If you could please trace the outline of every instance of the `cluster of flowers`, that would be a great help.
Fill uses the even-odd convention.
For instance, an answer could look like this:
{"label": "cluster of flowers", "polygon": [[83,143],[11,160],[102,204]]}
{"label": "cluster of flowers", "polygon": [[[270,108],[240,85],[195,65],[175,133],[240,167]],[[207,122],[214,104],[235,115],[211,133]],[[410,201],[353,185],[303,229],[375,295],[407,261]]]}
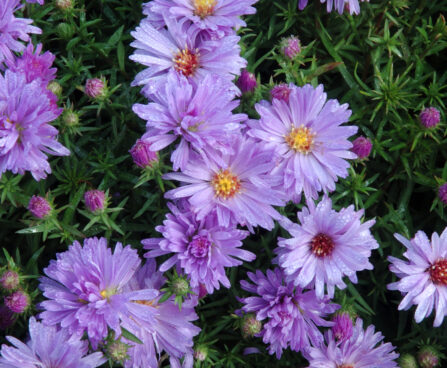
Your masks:
{"label": "cluster of flowers", "polygon": [[3,299],[4,305],[0,306],[0,329],[5,329],[14,323],[16,316],[25,312],[30,304],[30,298],[28,294],[24,289],[18,273],[15,267],[9,267],[2,271],[0,278],[0,286],[3,294],[5,294]]}
{"label": "cluster of flowers", "polygon": [[[48,51],[42,54],[42,45],[33,46],[29,34],[41,34],[41,29],[31,25],[32,20],[17,17],[13,14],[22,7],[19,0],[5,0],[0,3],[0,151],[0,176],[7,170],[21,174],[29,170],[36,180],[44,179],[51,170],[46,154],[61,155],[69,155],[70,151],[56,141],[58,130],[49,124],[57,118],[63,111],[57,107],[57,96],[49,89],[49,83],[55,79],[56,69],[51,67],[55,57]],[[21,41],[28,42],[26,47]]]}

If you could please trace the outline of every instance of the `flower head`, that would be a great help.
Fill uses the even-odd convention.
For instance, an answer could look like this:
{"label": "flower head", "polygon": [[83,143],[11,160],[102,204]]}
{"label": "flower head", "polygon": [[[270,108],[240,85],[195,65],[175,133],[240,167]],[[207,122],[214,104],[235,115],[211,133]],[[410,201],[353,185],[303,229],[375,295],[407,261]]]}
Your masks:
{"label": "flower head", "polygon": [[295,224],[289,225],[287,229],[293,237],[289,239],[279,238],[278,246],[276,250],[278,263],[284,270],[288,280],[293,281],[295,285],[302,287],[315,287],[316,294],[319,298],[323,297],[326,285],[328,295],[332,298],[334,294],[334,286],[343,289],[346,285],[342,279],[346,275],[352,282],[357,283],[356,272],[366,269],[373,269],[372,264],[368,260],[371,254],[371,250],[380,247],[371,234],[370,227],[376,222],[372,220],[361,223],[360,219],[363,215],[363,210],[355,211],[353,205],[342,209],[338,212],[332,209],[332,202],[328,197],[324,197],[322,201],[315,207],[313,203],[309,203],[309,208],[304,208],[298,215],[300,225]]}
{"label": "flower head", "polygon": [[340,342],[344,341],[348,339],[352,336],[353,332],[353,324],[351,318],[349,314],[345,312],[341,313],[337,313],[333,320],[334,324],[332,327],[332,332],[336,340]]}
{"label": "flower head", "polygon": [[38,196],[33,195],[30,200],[28,206],[28,210],[36,217],[40,219],[47,217],[51,212],[52,208],[49,202],[44,197]]}
{"label": "flower head", "polygon": [[13,312],[19,314],[23,313],[29,306],[30,304],[30,298],[28,294],[21,290],[19,290],[9,295],[4,298],[5,307],[6,306]]}
{"label": "flower head", "polygon": [[62,156],[70,153],[66,148],[56,141],[58,130],[49,124],[59,116],[61,110],[53,107],[51,99],[46,95],[46,91],[52,94],[48,89],[43,90],[39,79],[27,84],[26,77],[23,73],[14,73],[7,70],[4,75],[0,75],[0,175],[8,169],[15,173],[24,174],[25,171],[30,171],[36,181],[46,177],[46,173],[52,173],[45,153]]}
{"label": "flower head", "polygon": [[294,59],[301,51],[301,44],[299,38],[295,36],[291,36],[287,38],[286,38],[281,41],[281,51],[284,55],[285,56],[290,59]]}
{"label": "flower head", "polygon": [[106,94],[106,87],[107,89],[106,83],[104,79],[96,78],[91,78],[86,81],[85,88],[85,94],[91,98],[95,99],[99,99],[104,97]]}
{"label": "flower head", "polygon": [[106,196],[104,191],[98,190],[89,190],[84,193],[84,198],[85,204],[89,211],[94,212],[98,212],[103,211],[106,205]]}
{"label": "flower head", "polygon": [[271,98],[281,100],[287,103],[289,102],[289,98],[291,91],[295,86],[292,84],[288,85],[284,83],[281,83],[281,84],[274,86],[270,92]]}
{"label": "flower head", "polygon": [[50,265],[44,269],[45,276],[40,279],[40,288],[47,299],[39,305],[44,311],[39,315],[47,325],[60,325],[74,335],[81,336],[86,333],[94,349],[108,334],[108,328],[112,329],[118,337],[121,333],[121,324],[132,318],[137,318],[140,311],[138,302],[150,301],[159,294],[154,290],[138,290],[126,292],[124,288],[139,267],[140,260],[136,251],[127,246],[124,249],[121,243],[117,243],[113,253],[107,246],[106,238],[86,238],[82,247],[79,242],[75,241],[66,252],[57,254],[57,260],[50,261]]}
{"label": "flower head", "polygon": [[419,351],[417,355],[418,361],[421,367],[424,368],[434,368],[438,366],[440,360],[439,353],[434,347],[430,346],[423,346]]}
{"label": "flower head", "polygon": [[416,359],[413,355],[406,353],[408,354],[402,354],[399,359],[399,367],[402,368],[418,368],[418,365]]}
{"label": "flower head", "polygon": [[7,291],[11,291],[16,290],[19,285],[20,281],[19,274],[15,271],[11,270],[7,270],[1,275],[0,280],[0,284],[3,289]]}
{"label": "flower head", "polygon": [[325,334],[325,340],[326,344],[315,345],[308,351],[309,368],[331,368],[335,367],[340,368],[390,368],[397,367],[395,360],[400,355],[393,351],[394,347],[389,343],[382,343],[378,345],[383,339],[382,334],[374,331],[374,326],[370,326],[365,330],[363,330],[363,320],[357,319],[353,329],[352,337],[339,343],[338,344],[331,330]]}
{"label": "flower head", "polygon": [[106,361],[100,352],[87,355],[88,349],[88,345],[86,341],[82,341],[74,337],[65,329],[59,330],[56,327],[48,326],[36,321],[32,316],[29,321],[29,326],[30,340],[25,344],[10,335],[7,339],[14,347],[2,345],[0,353],[0,367],[17,368],[31,367],[48,368],[60,367],[69,368],[93,368],[98,367]]}
{"label": "flower head", "polygon": [[399,310],[408,310],[413,304],[417,305],[415,316],[415,321],[418,323],[431,314],[434,308],[436,313],[433,326],[439,327],[447,313],[447,230],[446,228],[440,236],[436,233],[432,233],[431,242],[423,231],[418,231],[413,239],[409,240],[398,234],[395,234],[395,238],[405,246],[407,250],[402,254],[408,261],[402,260],[391,256],[387,258],[391,262],[390,269],[400,280],[388,285],[388,289],[400,291],[404,296],[398,307]]}
{"label": "flower head", "polygon": [[447,204],[447,183],[445,183],[441,185],[438,190],[438,194],[441,201],[445,204]]}
{"label": "flower head", "polygon": [[281,220],[281,216],[271,205],[284,206],[282,193],[271,188],[278,183],[277,177],[269,175],[275,163],[272,160],[272,151],[266,148],[261,144],[256,144],[253,140],[237,136],[231,143],[232,153],[222,155],[216,152],[209,151],[210,156],[201,155],[190,160],[182,173],[174,173],[166,174],[163,178],[177,180],[187,184],[167,192],[165,196],[169,199],[188,198],[192,210],[197,216],[197,220],[201,221],[211,212],[216,211],[218,225],[228,227],[232,224],[237,223],[249,226],[261,226],[267,229],[273,229],[273,219]]}
{"label": "flower head", "polygon": [[173,255],[159,267],[162,273],[174,265],[180,266],[189,277],[191,287],[196,288],[201,284],[205,285],[207,292],[211,294],[215,289],[219,289],[220,283],[226,287],[231,287],[230,282],[225,273],[225,268],[241,265],[243,261],[251,261],[256,257],[253,253],[240,249],[243,239],[248,235],[247,231],[239,230],[234,227],[227,227],[219,226],[216,215],[212,213],[201,220],[197,220],[186,202],[182,210],[171,204],[167,204],[172,213],[168,213],[162,226],[157,226],[156,230],[162,234],[164,238],[146,239],[142,241],[148,251],[146,257],[155,257],[166,254]]}
{"label": "flower head", "polygon": [[232,91],[233,84],[227,80],[214,75],[206,75],[196,87],[192,86],[185,77],[174,73],[169,73],[165,86],[161,86],[152,96],[153,101],[147,105],[135,104],[133,108],[134,112],[147,121],[147,133],[143,136],[144,140],[151,143],[151,150],[159,151],[180,138],[180,142],[171,155],[174,170],[184,170],[194,151],[208,151],[214,148],[226,153],[231,153],[228,142],[240,129],[240,123],[248,117],[244,114],[233,114],[232,112],[239,104]]}
{"label": "flower head", "polygon": [[284,273],[277,267],[274,271],[268,270],[265,276],[260,270],[254,274],[249,272],[248,276],[253,284],[241,280],[242,289],[257,295],[252,297],[242,298],[241,302],[245,304],[242,310],[248,313],[255,313],[258,321],[265,321],[260,334],[263,338],[263,342],[270,344],[269,349],[270,354],[276,353],[276,357],[280,359],[283,349],[289,347],[294,351],[306,352],[312,344],[317,346],[323,342],[323,337],[317,326],[330,326],[334,323],[324,320],[326,316],[339,308],[338,304],[331,304],[329,298],[319,300],[313,290],[305,291],[284,280]]}
{"label": "flower head", "polygon": [[129,151],[135,164],[142,168],[152,167],[158,160],[158,156],[156,151],[151,150],[151,143],[146,140],[138,139],[130,151]]}
{"label": "flower head", "polygon": [[351,113],[346,104],[340,106],[337,100],[326,101],[326,96],[321,85],[316,88],[309,85],[302,87],[296,87],[291,90],[288,102],[274,98],[271,104],[256,104],[256,109],[260,116],[260,120],[251,120],[247,123],[251,128],[247,134],[264,141],[276,149],[278,157],[278,165],[274,171],[282,177],[282,183],[280,187],[291,200],[298,201],[302,191],[308,198],[316,198],[320,191],[326,192],[335,190],[335,183],[339,177],[345,178],[348,174],[349,163],[344,159],[353,159],[357,156],[349,150],[353,146],[348,138],[358,130],[356,126],[340,126],[348,120]]}
{"label": "flower head", "polygon": [[356,138],[353,142],[353,144],[352,151],[357,155],[359,159],[364,159],[368,157],[370,153],[372,148],[372,144],[370,140],[367,138],[361,136],[361,137]]}
{"label": "flower head", "polygon": [[436,126],[440,121],[440,111],[434,107],[430,107],[423,110],[422,110],[419,116],[421,124],[425,127],[428,128],[432,128]]}
{"label": "flower head", "polygon": [[240,89],[243,93],[252,92],[257,86],[256,76],[253,73],[249,72],[245,69],[243,69],[239,78],[236,84]]}

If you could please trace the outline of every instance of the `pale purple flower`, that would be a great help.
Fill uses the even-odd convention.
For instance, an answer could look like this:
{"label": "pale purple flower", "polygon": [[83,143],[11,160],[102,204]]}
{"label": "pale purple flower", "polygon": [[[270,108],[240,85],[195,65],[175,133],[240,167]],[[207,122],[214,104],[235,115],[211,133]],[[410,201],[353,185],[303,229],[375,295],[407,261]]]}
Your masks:
{"label": "pale purple flower", "polygon": [[14,58],[14,52],[22,52],[25,48],[25,45],[19,41],[29,42],[31,40],[29,33],[39,34],[42,32],[39,28],[30,25],[33,21],[32,19],[18,18],[14,17],[14,12],[21,8],[20,0],[0,0],[0,64],[6,60],[12,61]]}
{"label": "pale purple flower", "polygon": [[33,195],[30,200],[27,208],[34,216],[40,219],[47,217],[50,213],[52,209],[51,205],[50,204],[44,197],[38,196]]}
{"label": "pale purple flower", "polygon": [[16,73],[6,70],[5,74],[0,76],[0,175],[9,169],[14,173],[24,174],[25,171],[30,171],[36,181],[45,178],[47,173],[52,173],[45,153],[62,156],[69,155],[70,151],[56,141],[58,130],[49,124],[59,116],[62,110],[55,109],[42,87],[40,80],[27,83],[25,74]]}
{"label": "pale purple flower", "polygon": [[278,157],[278,165],[275,170],[283,179],[281,189],[285,191],[288,199],[298,202],[302,191],[308,199],[315,199],[320,191],[328,192],[335,190],[335,183],[339,177],[344,178],[348,176],[348,169],[350,165],[346,160],[356,158],[355,154],[349,150],[353,146],[348,138],[357,132],[357,126],[340,126],[347,121],[351,114],[347,104],[340,105],[337,100],[327,100],[321,84],[316,88],[308,84],[303,87],[294,87],[290,93],[288,104],[284,100],[273,99],[272,104],[257,104],[255,107],[260,116],[260,120],[251,120],[247,123],[250,128],[248,134],[266,142],[276,149]]}
{"label": "pale purple flower", "polygon": [[[138,308],[138,315],[128,319],[123,323],[123,327],[132,333],[144,343],[139,344],[123,339],[131,347],[128,351],[130,358],[124,362],[124,368],[137,368],[156,367],[163,352],[169,353],[171,368],[193,368],[193,337],[200,333],[200,328],[191,323],[198,318],[194,311],[195,301],[189,299],[184,302],[181,309],[175,304],[173,296],[161,303],[157,301],[164,295],[158,291],[165,282],[161,272],[156,271],[156,265],[154,260],[148,260],[146,264],[137,271],[124,289],[128,292],[137,292],[142,289],[152,290],[158,294],[151,300],[144,300],[136,301],[135,308]],[[182,366],[178,360],[184,356],[185,358]]]}
{"label": "pale purple flower", "polygon": [[246,60],[240,57],[239,36],[227,36],[219,40],[207,40],[199,37],[197,28],[179,23],[167,17],[167,29],[156,30],[148,20],[143,19],[132,35],[136,40],[130,45],[137,49],[129,58],[148,67],[137,75],[132,85],[146,85],[142,92],[149,95],[157,90],[158,86],[166,83],[167,73],[172,70],[187,77],[189,81],[196,83],[202,79],[208,74],[215,74],[232,81],[235,75],[239,75],[241,68],[246,67]]}
{"label": "pale purple flower", "polygon": [[251,261],[255,259],[254,254],[240,248],[243,240],[248,235],[247,231],[239,230],[234,227],[227,227],[219,226],[215,213],[209,214],[201,220],[197,220],[186,202],[181,210],[169,202],[168,206],[172,213],[167,214],[162,226],[157,226],[156,231],[163,234],[163,238],[144,239],[142,242],[149,251],[144,255],[148,258],[156,257],[167,254],[172,256],[158,268],[162,273],[175,265],[180,266],[189,278],[191,287],[195,288],[204,283],[209,294],[213,293],[214,289],[219,289],[221,284],[227,288],[231,287],[230,282],[225,273],[225,268],[241,265],[243,261]]}
{"label": "pale purple flower", "polygon": [[44,0],[26,0],[26,2],[31,3],[39,3],[37,4],[42,5],[44,4]]}
{"label": "pale purple flower", "polygon": [[134,145],[129,151],[135,164],[142,168],[152,167],[158,161],[158,157],[157,152],[151,149],[151,143],[146,140],[142,139],[138,139]]}
{"label": "pale purple flower", "polygon": [[66,252],[56,254],[57,260],[52,260],[44,272],[47,277],[41,277],[39,286],[47,300],[42,302],[40,306],[44,311],[39,315],[47,325],[59,325],[68,330],[70,334],[81,336],[86,333],[94,349],[108,334],[108,328],[112,329],[117,337],[121,334],[121,324],[133,318],[139,318],[141,311],[139,302],[152,301],[159,293],[151,289],[147,289],[124,292],[124,287],[134,275],[140,264],[140,259],[136,251],[128,246],[124,248],[121,243],[117,243],[113,253],[107,246],[106,238],[86,238],[82,247],[76,240]]}
{"label": "pale purple flower", "polygon": [[445,204],[447,204],[447,183],[445,183],[441,185],[438,190],[438,195],[441,201]]}
{"label": "pale purple flower", "polygon": [[196,156],[187,163],[185,170],[181,173],[172,173],[164,175],[165,179],[182,181],[185,185],[167,192],[165,197],[169,199],[188,198],[192,211],[196,214],[199,221],[205,218],[209,213],[216,211],[219,225],[227,227],[231,224],[236,223],[250,227],[260,226],[269,230],[274,227],[273,219],[280,220],[282,216],[271,205],[284,206],[282,193],[271,188],[278,183],[278,178],[269,174],[275,164],[272,160],[273,151],[265,148],[261,143],[257,144],[252,140],[242,137],[232,139],[231,146],[233,153],[223,155],[209,151],[210,157],[204,155]]}
{"label": "pale purple flower", "polygon": [[373,265],[368,261],[372,250],[380,247],[369,230],[376,220],[371,220],[361,223],[361,218],[365,210],[355,211],[353,205],[342,209],[338,212],[332,209],[332,200],[325,196],[316,207],[313,203],[309,202],[309,208],[304,207],[297,215],[301,225],[293,224],[287,225],[287,230],[293,237],[289,239],[279,238],[278,247],[275,251],[278,255],[277,259],[278,263],[284,270],[288,280],[293,281],[296,286],[315,288],[316,294],[319,298],[323,298],[326,286],[329,297],[333,298],[335,286],[341,289],[346,287],[342,277],[347,276],[354,283],[358,282],[356,272],[367,269],[372,271]]}
{"label": "pale purple flower", "polygon": [[[327,12],[331,12],[332,10],[336,10],[340,14],[342,14],[346,6],[351,15],[354,14],[359,14],[360,12],[359,0],[319,0],[323,3],[326,3]],[[299,0],[299,9],[301,10],[305,8],[309,0]],[[360,0],[361,2],[368,1],[369,3],[369,0]]]}
{"label": "pale purple flower", "polygon": [[241,91],[243,93],[252,92],[257,86],[257,82],[256,77],[253,73],[249,72],[245,69],[243,69],[239,78],[236,83],[236,84]]}
{"label": "pale purple flower", "polygon": [[133,108],[134,112],[147,122],[147,133],[143,136],[144,140],[151,143],[151,150],[159,151],[180,138],[180,142],[170,156],[174,170],[184,170],[190,159],[193,148],[197,151],[208,151],[212,149],[217,149],[223,153],[231,153],[228,142],[240,129],[240,123],[247,119],[246,114],[233,114],[232,111],[239,105],[239,101],[234,99],[234,95],[231,90],[232,86],[230,82],[215,75],[206,75],[196,88],[191,85],[186,78],[175,73],[169,73],[166,85],[161,87],[151,96],[153,101],[147,105],[135,104]]}
{"label": "pale purple flower", "polygon": [[101,366],[106,360],[100,352],[87,355],[88,351],[88,343],[73,336],[66,330],[59,330],[53,326],[47,326],[39,322],[32,316],[29,321],[29,328],[30,340],[25,344],[14,337],[8,335],[6,338],[14,347],[3,344],[0,353],[0,368],[30,368],[34,367],[45,368],[53,368],[57,367],[70,368],[93,368]]}
{"label": "pale purple flower", "polygon": [[105,84],[104,80],[103,80],[99,78],[91,78],[86,81],[85,88],[85,94],[91,98],[94,98],[92,99],[103,97],[105,94],[105,88],[106,84]]}
{"label": "pale purple flower", "polygon": [[352,337],[341,342],[337,342],[334,337],[332,331],[327,331],[325,335],[325,340],[326,344],[316,345],[310,348],[308,355],[309,364],[308,368],[388,368],[399,367],[395,361],[400,355],[393,350],[396,348],[389,343],[382,343],[383,335],[379,332],[375,332],[374,326],[370,325],[365,331],[363,328],[363,321],[358,318],[354,326]]}
{"label": "pale purple flower", "polygon": [[360,159],[364,159],[368,157],[370,153],[372,148],[372,144],[370,140],[369,139],[362,136],[360,136],[353,141],[353,145],[352,150],[358,157]]}
{"label": "pale purple flower", "polygon": [[305,291],[284,280],[284,274],[278,267],[272,271],[268,269],[265,276],[259,269],[255,274],[250,272],[247,275],[254,284],[250,284],[246,280],[241,281],[241,288],[256,295],[240,299],[244,305],[242,310],[248,313],[256,313],[257,320],[265,321],[260,335],[264,343],[269,344],[269,354],[275,354],[279,360],[283,350],[289,347],[294,351],[307,352],[311,345],[320,345],[323,341],[323,336],[317,327],[321,326],[328,327],[334,323],[323,319],[340,307],[336,304],[332,304],[327,297],[321,300],[317,298],[314,290]]}
{"label": "pale purple flower", "polygon": [[434,326],[437,327],[441,325],[445,316],[447,315],[447,227],[440,236],[436,232],[432,234],[431,242],[423,231],[418,231],[413,239],[409,240],[398,234],[394,234],[395,238],[405,246],[406,250],[403,254],[408,261],[405,261],[391,256],[387,258],[391,262],[390,269],[399,279],[399,281],[389,284],[387,289],[400,291],[404,296],[398,307],[399,310],[408,310],[413,304],[417,306],[415,313],[415,321],[418,323],[431,314],[434,308],[435,312]]}
{"label": "pale purple flower", "polygon": [[423,110],[422,110],[419,116],[421,124],[425,127],[428,128],[432,128],[436,126],[440,121],[440,111],[434,107],[430,107]]}
{"label": "pale purple flower", "polygon": [[105,192],[100,190],[89,190],[84,193],[84,198],[85,204],[89,211],[93,212],[102,211],[105,207],[106,203]]}
{"label": "pale purple flower", "polygon": [[19,314],[23,313],[28,307],[30,304],[30,298],[28,294],[21,290],[18,290],[4,298],[4,304],[13,312]]}
{"label": "pale purple flower", "polygon": [[284,55],[288,58],[290,59],[294,59],[301,51],[301,44],[299,38],[295,36],[291,36],[287,38],[286,38],[281,41],[281,50]]}
{"label": "pale purple flower", "polygon": [[289,102],[289,97],[291,92],[293,88],[296,88],[296,86],[292,84],[288,85],[284,83],[275,86],[271,89],[270,94],[271,98],[274,99],[282,100],[287,103]]}

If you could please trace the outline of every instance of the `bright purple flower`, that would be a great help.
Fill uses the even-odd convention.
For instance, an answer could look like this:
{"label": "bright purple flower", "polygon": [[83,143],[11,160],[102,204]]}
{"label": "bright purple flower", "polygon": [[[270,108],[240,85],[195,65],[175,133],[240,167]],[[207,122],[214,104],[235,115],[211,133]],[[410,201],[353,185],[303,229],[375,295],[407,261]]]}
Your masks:
{"label": "bright purple flower", "polygon": [[19,314],[23,313],[28,307],[30,303],[30,298],[28,294],[23,291],[19,290],[7,296],[5,296],[4,301],[5,306],[6,306],[13,312]]}
{"label": "bright purple flower", "polygon": [[292,89],[296,87],[296,86],[292,84],[288,85],[284,83],[281,83],[281,84],[274,86],[270,92],[271,98],[281,100],[287,103],[289,102],[289,97],[292,90]]}
{"label": "bright purple flower", "polygon": [[[354,14],[359,14],[360,12],[359,0],[323,0],[319,0],[323,3],[326,2],[327,6],[327,12],[331,12],[332,10],[336,10],[340,14],[342,14],[346,5],[351,15]],[[299,9],[301,10],[305,8],[309,0],[299,0]],[[361,1],[369,1],[369,0],[360,0]]]}
{"label": "bright purple flower", "polygon": [[257,86],[256,76],[254,74],[249,72],[245,69],[243,69],[239,78],[236,83],[238,87],[242,92],[243,93],[252,92]]}
{"label": "bright purple flower", "polygon": [[186,78],[175,73],[169,73],[166,85],[161,87],[151,96],[154,101],[147,105],[135,104],[133,108],[134,112],[143,119],[147,121],[148,132],[143,136],[144,140],[151,143],[151,150],[159,151],[180,138],[180,142],[171,155],[174,170],[183,170],[190,159],[193,149],[206,152],[211,149],[217,149],[224,153],[230,153],[228,142],[240,129],[240,122],[247,120],[246,114],[232,114],[232,112],[239,104],[239,100],[233,100],[234,94],[230,91],[233,86],[230,82],[215,75],[206,75],[195,89]]}
{"label": "bright purple flower", "polygon": [[278,178],[270,175],[271,170],[275,164],[272,160],[272,151],[267,149],[261,144],[243,137],[237,137],[231,142],[232,154],[223,154],[210,152],[209,158],[204,155],[191,159],[182,173],[172,173],[164,175],[165,179],[180,181],[187,184],[166,193],[165,197],[169,199],[188,198],[192,210],[197,216],[197,220],[203,220],[209,213],[216,211],[219,226],[228,227],[234,222],[251,227],[260,226],[269,230],[274,227],[273,219],[279,220],[283,217],[271,205],[284,206],[283,195],[271,187],[278,184]]}
{"label": "bright purple flower", "polygon": [[445,183],[441,185],[438,190],[438,194],[441,201],[445,204],[447,204],[447,183]]}
{"label": "bright purple flower", "polygon": [[418,231],[413,239],[410,241],[398,234],[394,234],[395,238],[404,245],[407,249],[403,254],[408,260],[407,262],[391,256],[387,258],[391,262],[390,269],[400,280],[388,285],[388,289],[400,291],[405,296],[397,308],[400,310],[408,310],[413,304],[417,305],[415,316],[415,321],[418,323],[431,314],[434,308],[436,312],[433,326],[439,327],[447,313],[447,227],[440,236],[436,233],[432,233],[431,242],[423,231]]}
{"label": "bright purple flower", "polygon": [[346,340],[350,339],[353,333],[353,323],[349,314],[345,312],[336,315],[333,320],[334,324],[332,327],[332,332],[337,342],[342,342]]}
{"label": "bright purple flower", "polygon": [[364,159],[368,157],[370,153],[372,148],[372,144],[370,140],[367,138],[360,136],[353,141],[353,146],[351,150],[357,155],[359,159]]}
{"label": "bright purple flower", "polygon": [[12,326],[16,318],[14,313],[7,307],[1,304],[0,309],[0,330],[5,330],[11,326]]}
{"label": "bright purple flower", "polygon": [[220,283],[226,287],[231,287],[230,282],[225,273],[225,268],[241,265],[243,261],[251,261],[256,258],[253,253],[240,249],[243,239],[249,235],[247,231],[239,230],[234,227],[223,227],[218,224],[216,214],[210,214],[201,220],[196,220],[187,203],[182,210],[169,203],[168,206],[172,213],[167,214],[162,226],[157,226],[156,231],[163,234],[163,238],[146,239],[142,241],[148,251],[145,257],[150,258],[168,254],[173,255],[159,267],[160,272],[164,272],[174,265],[179,265],[189,277],[191,287],[195,288],[202,284],[206,286],[207,291],[210,295],[214,290],[220,288]]}
{"label": "bright purple flower", "polygon": [[395,360],[400,356],[394,351],[394,347],[389,343],[382,343],[378,345],[383,339],[383,335],[380,332],[374,333],[374,326],[370,325],[366,330],[363,330],[363,320],[357,319],[351,338],[340,343],[335,340],[332,331],[327,331],[325,338],[326,344],[316,345],[310,348],[308,355],[309,364],[309,368],[390,368],[397,367]]}
{"label": "bright purple flower", "polygon": [[292,59],[301,52],[301,46],[299,38],[295,36],[291,36],[287,38],[286,38],[281,41],[281,50],[282,52],[287,58]]}
{"label": "bright purple flower", "polygon": [[353,205],[342,209],[338,212],[332,209],[332,200],[325,196],[316,207],[313,203],[309,201],[309,208],[304,207],[298,214],[300,225],[294,224],[287,226],[287,230],[293,237],[289,239],[279,238],[278,247],[275,251],[278,255],[278,263],[283,268],[288,279],[298,286],[315,288],[316,294],[319,298],[323,297],[326,286],[329,297],[333,298],[335,285],[341,289],[347,287],[342,278],[347,275],[353,284],[357,282],[356,272],[366,269],[370,270],[374,267],[369,261],[372,249],[377,249],[379,245],[371,234],[370,227],[375,224],[375,220],[371,220],[361,223],[360,218],[364,215],[364,210],[355,211]]}
{"label": "bright purple flower", "polygon": [[96,98],[103,97],[105,93],[105,89],[106,85],[104,81],[104,80],[97,78],[91,78],[86,81],[85,88],[85,94],[91,98],[95,99]]}
{"label": "bright purple flower", "polygon": [[288,198],[294,201],[298,201],[303,190],[306,198],[317,198],[319,191],[333,191],[338,177],[347,178],[349,163],[344,159],[353,159],[357,156],[349,150],[353,146],[348,138],[358,130],[356,126],[340,126],[347,121],[351,114],[347,104],[339,105],[337,100],[327,100],[321,84],[316,89],[309,84],[302,87],[293,88],[290,94],[288,103],[274,98],[271,105],[257,104],[255,107],[260,116],[260,120],[250,120],[247,124],[251,127],[247,134],[267,142],[277,150],[279,164],[275,171],[284,178],[281,186]]}
{"label": "bright purple flower", "polygon": [[18,273],[12,270],[6,270],[2,275],[0,278],[0,284],[3,289],[7,291],[11,291],[16,289],[19,285],[20,281]]}
{"label": "bright purple flower", "polygon": [[5,337],[14,347],[2,345],[0,353],[0,367],[5,368],[29,368],[33,367],[46,368],[62,367],[65,368],[93,368],[98,367],[103,364],[106,360],[100,352],[98,352],[88,355],[88,343],[73,337],[66,329],[58,330],[54,327],[45,325],[36,321],[32,316],[29,321],[29,328],[30,340],[25,344],[19,340],[11,336]]}
{"label": "bright purple flower", "polygon": [[159,294],[153,290],[141,290],[125,292],[124,287],[134,275],[140,264],[140,259],[136,251],[128,246],[124,248],[121,243],[117,243],[113,254],[105,238],[86,238],[83,247],[76,241],[65,252],[57,254],[57,261],[52,260],[44,272],[49,277],[41,277],[39,286],[47,300],[39,304],[44,311],[40,315],[45,324],[52,325],[59,324],[73,335],[82,336],[85,332],[95,350],[100,342],[108,335],[108,328],[114,330],[117,337],[121,334],[121,324],[133,318],[138,318],[141,311],[140,302],[150,301]]}
{"label": "bright purple flower", "polygon": [[246,60],[240,57],[239,36],[227,36],[219,40],[204,40],[199,37],[197,28],[191,26],[187,27],[183,24],[174,21],[170,18],[166,18],[168,28],[158,30],[153,27],[148,20],[143,19],[132,35],[136,40],[130,45],[137,49],[130,59],[149,67],[137,75],[132,85],[146,85],[143,91],[146,95],[156,92],[159,84],[165,84],[168,71],[172,70],[187,77],[191,81],[198,82],[208,74],[215,74],[232,81],[235,75],[239,75],[241,68],[246,67]]}
{"label": "bright purple flower", "polygon": [[[154,260],[148,260],[145,266],[138,270],[124,289],[128,292],[137,292],[142,289],[152,290],[158,294],[151,300],[137,300],[135,306],[138,310],[138,316],[127,319],[122,326],[139,338],[144,344],[138,344],[122,339],[132,347],[128,350],[130,357],[124,364],[125,368],[142,368],[158,366],[158,358],[162,355],[163,351],[169,354],[171,367],[180,368],[193,368],[193,338],[201,330],[190,322],[196,320],[197,316],[194,311],[195,304],[191,299],[184,302],[181,309],[175,304],[173,296],[161,303],[157,302],[163,294],[159,294],[159,290],[165,282],[161,272],[156,272],[156,265]],[[185,359],[182,366],[179,359],[184,355]]]}
{"label": "bright purple flower", "polygon": [[104,191],[98,190],[89,190],[84,193],[84,198],[85,204],[89,211],[94,212],[98,211],[102,211],[105,207],[106,202],[105,198],[105,194]]}
{"label": "bright purple flower", "polygon": [[36,217],[40,219],[47,217],[50,213],[52,209],[52,208],[50,204],[44,197],[38,196],[33,195],[30,200],[28,206],[28,210]]}
{"label": "bright purple flower", "polygon": [[420,117],[420,121],[423,126],[427,128],[432,128],[436,126],[440,121],[440,111],[434,107],[430,107],[423,110],[422,110],[419,116]]}
{"label": "bright purple flower", "polygon": [[272,270],[267,270],[266,276],[259,270],[254,274],[250,272],[247,274],[254,286],[246,281],[241,281],[242,289],[258,295],[240,299],[245,304],[242,309],[247,313],[254,312],[259,321],[266,321],[260,334],[263,338],[263,343],[270,344],[269,349],[270,354],[276,353],[276,357],[280,359],[283,350],[290,346],[291,350],[305,352],[310,348],[311,344],[317,346],[323,342],[323,336],[317,326],[331,327],[334,323],[323,319],[338,309],[339,305],[331,303],[328,297],[321,300],[317,298],[314,290],[305,291],[285,281],[283,272],[278,268]]}
{"label": "bright purple flower", "polygon": [[24,174],[25,171],[30,171],[36,181],[46,177],[46,173],[52,173],[45,153],[64,156],[70,153],[66,148],[56,141],[58,132],[56,128],[48,124],[59,116],[61,109],[55,110],[42,88],[39,80],[27,84],[25,75],[21,73],[14,73],[7,70],[4,75],[0,75],[0,175],[8,169],[15,173]]}
{"label": "bright purple flower", "polygon": [[0,65],[5,59],[11,61],[15,58],[13,52],[20,52],[24,50],[25,46],[19,40],[26,42],[31,41],[29,33],[39,34],[43,32],[39,28],[29,25],[34,21],[30,19],[18,18],[14,17],[14,12],[21,8],[20,0],[0,0]]}

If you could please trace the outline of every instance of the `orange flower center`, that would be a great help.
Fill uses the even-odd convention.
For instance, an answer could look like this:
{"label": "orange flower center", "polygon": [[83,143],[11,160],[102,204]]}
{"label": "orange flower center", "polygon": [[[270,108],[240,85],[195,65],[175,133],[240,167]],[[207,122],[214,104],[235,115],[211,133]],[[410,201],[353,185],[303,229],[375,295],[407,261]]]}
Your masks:
{"label": "orange flower center", "polygon": [[[320,233],[319,233],[311,240],[310,245],[312,253],[316,256],[321,258],[327,256],[331,254],[333,250],[335,245],[332,239],[328,236],[324,234]],[[348,367],[344,367],[342,368],[346,368]]]}
{"label": "orange flower center", "polygon": [[308,154],[312,149],[314,141],[315,134],[308,128],[301,125],[299,128],[293,127],[291,131],[285,138],[286,143],[288,144],[290,148],[297,152],[303,153],[304,154]]}
{"label": "orange flower center", "polygon": [[447,260],[441,258],[436,261],[432,266],[430,266],[428,270],[432,281],[436,284],[439,284],[447,286]]}
{"label": "orange flower center", "polygon": [[234,195],[240,191],[241,186],[240,181],[236,175],[233,175],[229,169],[225,169],[214,175],[211,182],[215,192],[216,196],[222,199],[226,199],[234,197]]}
{"label": "orange flower center", "polygon": [[193,75],[196,70],[199,66],[199,58],[198,49],[196,52],[190,51],[187,46],[185,49],[177,53],[177,54],[174,58],[174,68],[179,72],[180,72],[187,77]]}
{"label": "orange flower center", "polygon": [[208,16],[213,14],[215,5],[216,5],[217,0],[193,0],[195,9],[194,14],[198,16],[203,19]]}

